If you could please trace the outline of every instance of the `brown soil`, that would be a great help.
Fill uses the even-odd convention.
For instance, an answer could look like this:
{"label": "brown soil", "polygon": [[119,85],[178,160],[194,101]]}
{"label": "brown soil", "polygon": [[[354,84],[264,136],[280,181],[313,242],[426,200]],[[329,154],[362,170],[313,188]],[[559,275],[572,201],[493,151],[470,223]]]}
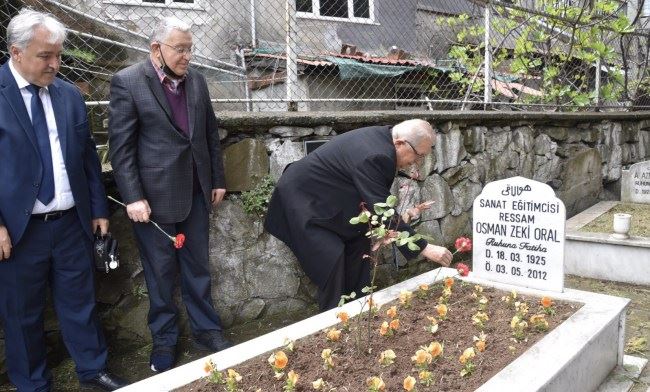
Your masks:
{"label": "brown soil", "polygon": [[633,236],[650,237],[650,205],[629,203],[619,203],[606,212],[595,219],[580,229],[580,231],[588,232],[611,233],[612,231],[613,217],[615,213],[628,213],[632,215],[629,235]]}
{"label": "brown soil", "polygon": [[[288,364],[284,371],[294,370],[299,376],[296,391],[313,391],[312,382],[322,377],[329,385],[323,390],[353,391],[367,391],[366,378],[379,375],[385,383],[387,391],[403,391],[403,381],[408,375],[419,378],[411,358],[418,349],[436,340],[444,345],[444,352],[429,368],[435,381],[431,386],[417,385],[417,391],[473,391],[502,369],[547,333],[528,331],[526,339],[522,341],[513,340],[510,322],[515,313],[514,307],[500,300],[508,293],[486,287],[483,294],[489,299],[487,313],[490,318],[484,330],[487,335],[485,352],[478,352],[474,361],[476,368],[469,377],[460,377],[462,366],[458,359],[465,349],[474,346],[473,337],[481,333],[471,322],[472,315],[477,312],[478,304],[471,296],[474,289],[473,285],[456,281],[449,304],[448,319],[440,322],[438,331],[434,334],[424,329],[429,323],[427,316],[437,316],[434,308],[441,293],[442,284],[431,287],[431,295],[426,299],[419,299],[414,296],[411,308],[406,308],[397,302],[383,306],[371,320],[371,341],[363,353],[356,347],[355,342],[357,319],[350,320],[351,332],[344,331],[339,342],[331,342],[326,339],[324,331],[299,340],[295,344],[294,351],[282,350],[288,355]],[[269,352],[233,367],[242,377],[237,390],[248,391],[283,391],[286,378],[278,381],[273,377],[274,373],[266,359],[273,353]],[[565,320],[579,308],[582,304],[559,302],[554,305],[555,314],[547,317],[551,330]],[[397,305],[400,327],[392,337],[381,337],[378,332],[381,322],[390,320],[385,311],[392,305]],[[176,390],[181,392],[196,391],[226,391],[225,386],[211,383],[205,378]],[[527,302],[530,308],[528,317],[542,312],[538,297],[518,296],[517,300]],[[382,366],[378,363],[379,353],[391,348],[397,357],[392,365]],[[334,351],[334,369],[324,370],[321,353],[326,347]],[[367,330],[365,313],[362,329]]]}

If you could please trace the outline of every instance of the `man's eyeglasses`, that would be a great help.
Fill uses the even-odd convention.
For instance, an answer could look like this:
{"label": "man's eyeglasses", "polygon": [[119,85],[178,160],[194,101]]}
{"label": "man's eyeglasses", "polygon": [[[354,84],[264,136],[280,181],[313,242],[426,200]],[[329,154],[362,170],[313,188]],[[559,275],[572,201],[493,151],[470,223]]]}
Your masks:
{"label": "man's eyeglasses", "polygon": [[420,154],[413,145],[412,143],[407,140],[404,140],[413,150],[418,160],[424,159],[425,156],[429,154]]}
{"label": "man's eyeglasses", "polygon": [[192,53],[192,47],[186,48],[188,47],[179,47],[170,45],[163,42],[158,42],[159,44],[164,45],[173,49],[176,53],[180,55],[184,55],[186,54],[191,55]]}

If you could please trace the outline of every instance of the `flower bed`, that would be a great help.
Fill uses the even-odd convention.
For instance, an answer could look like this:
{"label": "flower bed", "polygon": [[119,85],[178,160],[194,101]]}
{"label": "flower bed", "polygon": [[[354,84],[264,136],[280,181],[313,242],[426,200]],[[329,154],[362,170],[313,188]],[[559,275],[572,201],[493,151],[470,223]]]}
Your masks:
{"label": "flower bed", "polygon": [[216,370],[213,362],[204,362],[207,377],[184,387],[178,391],[291,391],[325,390],[372,391],[428,390],[447,391],[474,391],[536,342],[547,332],[564,321],[583,304],[564,302],[553,303],[552,299],[518,295],[449,278],[432,286],[420,285],[417,290],[401,292],[398,300],[374,308],[368,325],[368,312],[363,313],[362,319],[352,318],[343,310],[329,315],[343,321],[331,327],[273,351],[256,357],[225,371]]}
{"label": "flower bed", "polygon": [[[563,323],[559,325],[480,387],[476,391],[487,392],[512,390],[513,386],[526,386],[521,390],[553,392],[565,392],[569,390],[595,390],[617,365],[622,365],[625,322],[625,310],[629,303],[628,299],[569,289],[561,293],[551,293],[556,302],[566,301],[584,305]],[[271,372],[267,360],[271,352],[283,351],[286,339],[292,339],[300,342],[300,338],[328,329],[337,324],[336,313],[343,309],[352,316],[358,312],[363,299],[359,299],[343,306],[343,308],[322,313],[267,334],[239,344],[234,347],[127,386],[121,392],[166,391],[185,386],[206,376],[205,367],[207,360],[215,363],[219,370],[239,369],[240,364],[263,353],[263,368]],[[386,310],[386,304],[399,297],[400,292],[404,290],[416,291],[420,284],[431,284],[437,278],[441,279],[458,274],[454,269],[442,268],[440,274],[436,269],[375,293],[376,302]],[[550,293],[532,289],[520,288],[475,278],[470,275],[466,280],[484,287],[495,287],[509,292],[515,288],[521,295],[540,298]],[[307,390],[312,390],[311,382],[299,373],[298,385]],[[508,355],[507,351],[490,355],[489,362]],[[318,354],[317,366],[321,366],[323,360]],[[448,343],[444,348],[448,354],[452,348]],[[456,312],[452,307],[449,311],[449,318]],[[486,353],[491,344],[488,335]],[[401,327],[407,327],[407,323],[401,321]],[[343,367],[338,367],[337,372],[344,372]],[[396,352],[402,348],[393,345]],[[473,361],[478,365],[481,357]],[[418,386],[419,390],[427,390],[423,386]],[[510,334],[502,339],[510,339]],[[296,361],[292,361],[289,370]],[[438,390],[435,386],[429,390]],[[287,360],[291,361],[290,353]],[[266,385],[262,390],[267,391]]]}

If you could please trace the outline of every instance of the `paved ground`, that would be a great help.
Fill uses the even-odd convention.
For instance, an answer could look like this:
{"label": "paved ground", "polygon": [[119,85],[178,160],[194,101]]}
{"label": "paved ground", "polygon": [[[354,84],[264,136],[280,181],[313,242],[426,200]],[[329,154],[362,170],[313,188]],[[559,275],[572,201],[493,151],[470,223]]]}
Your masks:
{"label": "paved ground", "polygon": [[[627,313],[626,354],[639,357],[650,358],[650,348],[648,344],[650,337],[650,287],[644,286],[639,286],[568,276],[565,283],[566,287],[603,293],[630,298],[632,301]],[[148,368],[148,357],[151,346],[147,343],[136,341],[116,341],[109,338],[110,356],[109,367],[118,374],[123,375],[133,382],[154,375]],[[289,316],[263,322],[257,321],[231,329],[227,331],[229,338],[235,342],[241,342],[301,319],[316,312],[316,307],[307,310],[302,314]],[[66,356],[63,347],[59,348],[50,354],[55,379],[56,391],[77,391],[78,387],[72,361]],[[179,344],[180,353],[179,358],[180,365],[201,357],[207,354],[193,351],[189,341],[182,339]],[[650,392],[650,366],[646,366],[640,378],[631,392]],[[16,390],[5,381],[0,387],[0,391],[7,391]]]}
{"label": "paved ground", "polygon": [[[565,283],[566,287],[582,290],[589,291],[630,298],[632,301],[627,312],[626,337],[625,335],[626,347],[626,354],[650,359],[650,287],[646,286],[640,286],[583,278],[572,276],[567,276]],[[641,374],[640,378],[632,390],[632,392],[649,392],[650,384],[650,365],[647,365]]]}

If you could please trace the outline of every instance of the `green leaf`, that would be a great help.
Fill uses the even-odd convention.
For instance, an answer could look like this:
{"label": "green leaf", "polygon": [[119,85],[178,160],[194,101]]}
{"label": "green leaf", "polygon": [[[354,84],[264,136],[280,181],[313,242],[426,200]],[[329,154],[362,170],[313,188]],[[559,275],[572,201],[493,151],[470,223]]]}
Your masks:
{"label": "green leaf", "polygon": [[408,242],[408,249],[412,251],[416,251],[420,250],[420,247],[416,244],[412,242]]}
{"label": "green leaf", "polygon": [[387,206],[392,208],[393,207],[396,205],[397,201],[397,197],[393,195],[389,195],[386,201]]}
{"label": "green leaf", "polygon": [[360,221],[359,217],[354,217],[349,220],[349,223],[355,225],[360,223]]}
{"label": "green leaf", "polygon": [[385,218],[389,218],[393,216],[395,214],[395,210],[391,208],[383,213],[383,217]]}

